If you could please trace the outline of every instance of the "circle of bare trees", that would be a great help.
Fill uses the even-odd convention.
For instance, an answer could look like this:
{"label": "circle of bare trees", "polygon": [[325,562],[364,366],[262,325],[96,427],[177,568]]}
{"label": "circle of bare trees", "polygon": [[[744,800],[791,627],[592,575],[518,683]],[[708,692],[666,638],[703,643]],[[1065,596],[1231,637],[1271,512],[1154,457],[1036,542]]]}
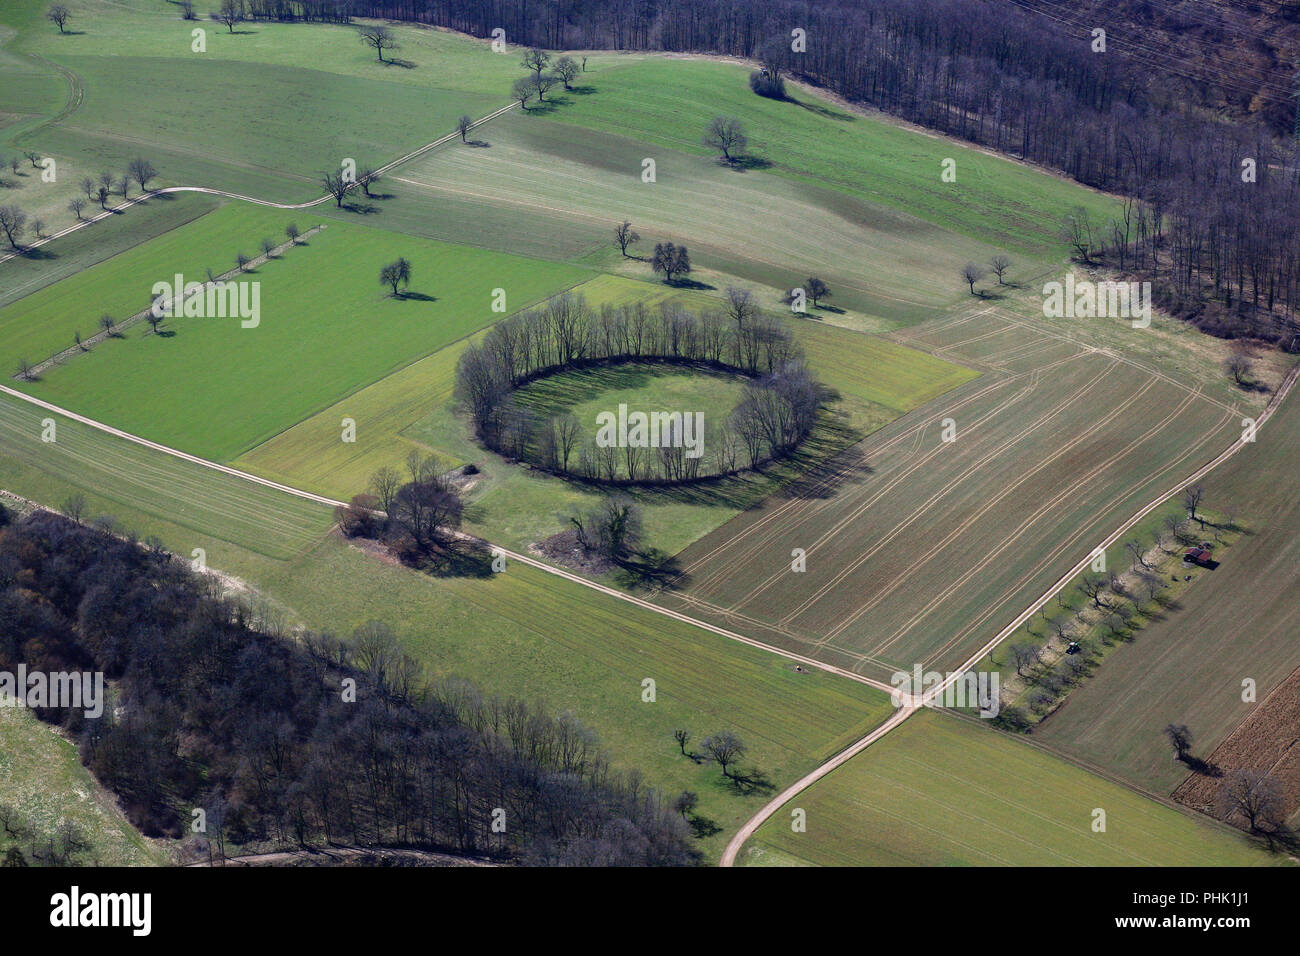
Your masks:
{"label": "circle of bare trees", "polygon": [[[506,458],[562,478],[613,487],[681,485],[714,480],[758,468],[794,454],[811,433],[824,400],[824,388],[813,378],[789,330],[778,320],[765,316],[746,291],[730,289],[725,310],[694,314],[668,302],[652,309],[641,303],[592,309],[580,295],[563,294],[535,310],[503,320],[462,354],[456,373],[456,395],[482,445]],[[566,372],[646,364],[732,374],[746,381],[742,397],[723,422],[706,422],[712,468],[702,453],[690,455],[688,424],[668,414],[648,427],[649,444],[597,442],[595,431],[570,412],[545,416],[517,400],[517,393],[527,385]]]}

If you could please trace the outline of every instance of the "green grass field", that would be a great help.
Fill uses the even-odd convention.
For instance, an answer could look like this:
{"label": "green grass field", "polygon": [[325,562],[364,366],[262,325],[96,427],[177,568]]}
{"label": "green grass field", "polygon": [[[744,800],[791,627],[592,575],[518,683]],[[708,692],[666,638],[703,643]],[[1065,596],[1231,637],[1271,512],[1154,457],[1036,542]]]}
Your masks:
{"label": "green grass field", "polygon": [[[1059,758],[967,721],[923,711],[797,797],[762,826],[742,851],[742,861],[750,865],[798,863],[833,866],[892,865],[949,866],[1162,866],[1261,865],[1272,860],[1239,834],[1092,775]],[[790,825],[793,806],[807,812],[807,831],[796,834]],[[1094,811],[1105,810],[1105,832],[1093,832]]]}
{"label": "green grass field", "polygon": [[[748,153],[760,160],[764,170],[806,186],[827,187],[1021,255],[1064,254],[1055,233],[1061,219],[1073,205],[1084,204],[1100,222],[1116,211],[1110,200],[1066,180],[935,135],[904,128],[886,119],[858,115],[816,95],[790,87],[791,101],[781,102],[757,96],[747,88],[747,69],[738,65],[697,60],[683,61],[628,54],[610,63],[603,62],[580,80],[594,92],[569,98],[546,117],[697,156],[712,155],[700,141],[706,124],[715,115],[735,116],[743,122],[749,139]],[[942,159],[956,159],[957,182],[940,182]]]}
{"label": "green grass field", "polygon": [[16,841],[0,829],[0,856],[16,845],[32,865],[31,846],[56,836],[64,820],[77,824],[90,846],[74,860],[80,865],[123,866],[165,865],[170,859],[160,846],[143,838],[125,818],[113,795],[104,790],[80,761],[75,746],[28,712],[8,707],[0,707],[0,801],[19,810],[26,833],[23,841]]}
{"label": "green grass field", "polygon": [[[24,388],[50,401],[140,435],[213,459],[230,459],[363,386],[498,319],[502,314],[492,311],[494,289],[505,289],[507,307],[520,308],[588,277],[582,268],[410,238],[351,224],[331,223],[326,230],[245,276],[260,283],[261,319],[257,328],[242,328],[238,318],[169,318],[159,336],[143,323],[50,371]],[[170,279],[176,257],[166,249],[147,260],[152,268],[116,285],[123,298],[148,290],[153,281]],[[376,282],[380,267],[402,255],[411,261],[414,274],[410,292],[394,298]],[[110,280],[88,274],[84,282],[58,285],[42,293],[46,300],[112,292]],[[54,336],[18,303],[12,326]],[[165,381],[167,401],[147,399]],[[140,257],[153,254],[152,243],[135,251]],[[222,247],[241,248],[235,239],[222,239]],[[240,234],[263,235],[252,228]],[[256,238],[243,248],[256,249]],[[189,228],[203,230],[203,220]],[[98,268],[115,269],[115,261]]]}
{"label": "green grass field", "polygon": [[[79,269],[64,281],[47,285],[0,310],[0,370],[11,376],[18,361],[39,362],[73,345],[75,332],[86,339],[100,331],[99,318],[106,313],[120,321],[150,306],[152,286],[158,281],[171,283],[174,273],[183,273],[188,281],[203,281],[207,267],[219,275],[235,267],[235,257],[241,250],[249,257],[260,254],[258,245],[265,236],[284,243],[284,227],[296,220],[304,230],[319,220],[245,204],[229,204],[206,215],[194,216],[212,201],[200,201],[196,209],[190,197],[156,201],[170,210],[175,203],[184,222],[157,238],[134,246],[91,268]],[[67,241],[99,237],[100,224],[69,236]],[[123,224],[140,222],[141,216],[134,214],[122,217]],[[75,269],[77,255],[68,253]]]}

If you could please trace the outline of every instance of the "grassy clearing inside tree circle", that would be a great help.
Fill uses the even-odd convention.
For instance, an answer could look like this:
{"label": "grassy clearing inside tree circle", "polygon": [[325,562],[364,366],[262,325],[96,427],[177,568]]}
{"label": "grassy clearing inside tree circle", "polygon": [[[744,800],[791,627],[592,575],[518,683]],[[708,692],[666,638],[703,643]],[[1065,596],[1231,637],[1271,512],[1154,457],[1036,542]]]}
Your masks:
{"label": "grassy clearing inside tree circle", "polygon": [[[701,366],[688,366],[649,362],[632,362],[566,370],[534,380],[515,391],[515,402],[541,420],[572,413],[581,425],[583,443],[594,441],[599,430],[598,417],[603,411],[617,415],[622,405],[629,413],[678,412],[703,414],[703,430],[701,476],[712,475],[724,470],[717,443],[709,440],[721,434],[721,428],[743,397],[749,378],[738,373]],[[617,479],[628,479],[626,462],[620,452]],[[528,459],[536,460],[541,450],[531,446]]]}

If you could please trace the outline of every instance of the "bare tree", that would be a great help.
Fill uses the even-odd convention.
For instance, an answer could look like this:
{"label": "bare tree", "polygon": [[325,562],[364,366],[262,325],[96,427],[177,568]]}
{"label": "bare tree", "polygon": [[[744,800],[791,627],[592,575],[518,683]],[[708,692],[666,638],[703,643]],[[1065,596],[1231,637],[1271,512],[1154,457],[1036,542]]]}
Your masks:
{"label": "bare tree", "polygon": [[157,171],[149,161],[138,156],[130,162],[128,168],[129,175],[138,183],[142,191],[148,191],[148,182],[157,176]]}
{"label": "bare tree", "polygon": [[285,234],[292,244],[296,245],[300,236],[300,232],[296,223],[290,222],[285,229]]}
{"label": "bare tree", "polygon": [[628,257],[628,246],[639,241],[641,237],[632,227],[632,223],[626,220],[615,227],[615,238],[623,256]]}
{"label": "bare tree", "polygon": [[1149,567],[1145,559],[1145,548],[1137,538],[1126,541],[1125,546],[1132,558],[1131,569],[1136,570],[1139,568],[1145,569]]}
{"label": "bare tree", "polygon": [[704,145],[721,151],[724,160],[729,163],[734,161],[733,153],[742,153],[748,144],[748,140],[741,122],[733,117],[716,116],[709,122],[702,140]]}
{"label": "bare tree", "polygon": [[86,201],[80,197],[75,197],[68,201],[68,208],[74,215],[77,220],[81,220],[83,211],[86,205]]}
{"label": "bare tree", "polygon": [[1253,374],[1254,368],[1249,356],[1243,351],[1239,349],[1234,349],[1224,363],[1224,369],[1233,379],[1237,385],[1244,386],[1249,382]]}
{"label": "bare tree", "polygon": [[70,18],[70,12],[67,6],[60,4],[54,4],[48,8],[45,15],[46,19],[56,24],[60,33],[64,33],[66,24]]}
{"label": "bare tree", "polygon": [[1204,517],[1197,512],[1204,495],[1204,489],[1202,485],[1198,484],[1192,487],[1185,489],[1183,503],[1189,519],[1199,521],[1200,527],[1204,528]]}
{"label": "bare tree", "polygon": [[467,134],[472,129],[473,123],[472,117],[467,114],[462,114],[457,121],[457,129],[462,138],[462,142],[467,142]]}
{"label": "bare tree", "polygon": [[566,90],[572,89],[571,84],[580,71],[578,64],[572,57],[565,55],[557,59],[553,72],[556,77],[562,82]]}
{"label": "bare tree", "polygon": [[1228,773],[1220,785],[1218,803],[1222,817],[1229,821],[1235,816],[1243,817],[1252,833],[1274,833],[1284,824],[1286,808],[1284,790],[1278,779],[1260,770],[1237,769]]}
{"label": "bare tree", "polygon": [[16,250],[19,248],[19,243],[25,231],[28,217],[18,206],[13,205],[0,206],[0,228],[5,234],[12,248]]}
{"label": "bare tree", "polygon": [[229,33],[233,34],[235,26],[245,20],[245,10],[242,0],[222,0],[221,6],[217,12],[210,14],[212,19],[227,26]]}
{"label": "bare tree", "polygon": [[825,281],[817,277],[808,277],[805,281],[805,292],[815,309],[819,306],[820,299],[833,296]]}
{"label": "bare tree", "polygon": [[33,231],[38,239],[45,237],[45,222],[41,217],[36,217],[32,219],[31,223]]}
{"label": "bare tree", "polygon": [[1088,211],[1085,207],[1079,206],[1074,209],[1063,221],[1060,232],[1061,239],[1071,245],[1085,263],[1091,261],[1091,254],[1093,246],[1093,234]]}
{"label": "bare tree", "polygon": [[400,473],[388,466],[383,466],[371,476],[370,488],[376,499],[379,507],[387,514],[391,513],[397,493],[403,484]]}
{"label": "bare tree", "polygon": [[691,737],[690,731],[685,728],[679,728],[674,730],[673,734],[674,738],[678,744],[682,755],[687,756],[686,746]]}
{"label": "bare tree", "polygon": [[528,100],[532,95],[535,90],[534,81],[532,77],[525,77],[516,80],[512,86],[512,97],[520,102],[521,106],[524,110],[528,109],[527,104]]}
{"label": "bare tree", "polygon": [[739,736],[728,729],[705,738],[701,743],[701,748],[706,759],[718,763],[724,776],[734,779],[728,768],[743,758],[746,748]]}
{"label": "bare tree", "polygon": [[347,179],[341,172],[336,173],[326,172],[321,174],[321,182],[327,192],[335,198],[337,207],[341,208],[343,200],[355,184]]}
{"label": "bare tree", "polygon": [[1004,277],[1011,264],[1010,258],[1004,254],[996,254],[990,260],[990,268],[996,274],[999,286],[1004,284]]}
{"label": "bare tree", "polygon": [[1165,727],[1164,732],[1174,747],[1176,752],[1177,759],[1185,760],[1192,744],[1192,734],[1187,726],[1170,723]]}
{"label": "bare tree", "polygon": [[961,270],[960,274],[962,279],[968,283],[970,294],[976,295],[974,286],[976,282],[984,278],[985,272],[983,268],[976,263],[972,262],[968,262]]}
{"label": "bare tree", "polygon": [[549,53],[535,46],[524,53],[521,63],[525,68],[532,71],[535,78],[540,78],[547,65],[550,63],[551,57]]}
{"label": "bare tree", "polygon": [[374,48],[377,52],[379,62],[384,62],[384,50],[398,50],[399,46],[396,36],[388,27],[381,25],[368,25],[360,28],[359,37],[362,42]]}
{"label": "bare tree", "polygon": [[1092,601],[1095,608],[1100,609],[1110,608],[1109,604],[1101,598],[1107,586],[1106,580],[1093,572],[1086,572],[1081,580],[1081,588]]}

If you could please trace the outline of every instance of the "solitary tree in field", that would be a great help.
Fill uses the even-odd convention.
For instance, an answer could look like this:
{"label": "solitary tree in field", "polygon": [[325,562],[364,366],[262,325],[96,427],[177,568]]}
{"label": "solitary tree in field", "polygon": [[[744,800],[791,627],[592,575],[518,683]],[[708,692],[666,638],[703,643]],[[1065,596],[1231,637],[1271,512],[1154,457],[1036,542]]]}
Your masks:
{"label": "solitary tree in field", "polygon": [[76,219],[81,220],[83,211],[87,202],[80,197],[75,197],[68,201],[68,207],[69,211],[73,212]]}
{"label": "solitary tree in field", "polygon": [[1238,385],[1245,385],[1250,379],[1253,373],[1253,365],[1248,356],[1242,351],[1234,349],[1224,364],[1224,368]]}
{"label": "solitary tree in field", "polygon": [[138,157],[131,161],[128,167],[129,175],[139,184],[141,191],[148,191],[148,182],[157,176],[157,172],[151,163],[143,158]]}
{"label": "solitary tree in field", "polygon": [[553,72],[556,77],[562,82],[566,90],[572,89],[571,84],[580,71],[579,64],[571,57],[566,55],[559,58],[556,63]]}
{"label": "solitary tree in field", "polygon": [[999,286],[1004,284],[1004,277],[1011,264],[1010,258],[1004,254],[996,254],[990,260],[990,268],[996,274]]}
{"label": "solitary tree in field", "polygon": [[628,257],[628,247],[633,244],[639,241],[641,237],[632,227],[631,222],[626,220],[615,227],[615,238],[623,256]]}
{"label": "solitary tree in field", "polygon": [[112,336],[115,324],[114,318],[108,314],[101,315],[99,322],[100,326],[108,336]]}
{"label": "solitary tree in field", "polygon": [[33,168],[39,168],[41,157],[39,153],[35,151],[28,150],[24,154]]}
{"label": "solitary tree in field", "polygon": [[18,249],[20,241],[25,231],[28,217],[20,208],[15,205],[0,206],[0,228],[4,233],[12,248]]}
{"label": "solitary tree in field", "polygon": [[525,52],[521,62],[524,67],[533,72],[535,78],[540,78],[551,59],[550,54],[542,49],[534,47]]}
{"label": "solitary tree in field", "polygon": [[384,62],[384,50],[396,50],[399,46],[395,34],[383,25],[363,26],[358,33],[362,42],[376,49],[379,62]]}
{"label": "solitary tree in field", "polygon": [[184,20],[191,21],[196,19],[192,0],[179,0],[179,5],[182,12],[182,17]]}
{"label": "solitary tree in field", "polygon": [[38,239],[45,237],[45,222],[41,217],[32,218],[32,227],[35,234]]}
{"label": "solitary tree in field", "polygon": [[19,378],[30,381],[32,378],[32,364],[28,361],[24,359],[19,361],[17,368],[17,374]]}
{"label": "solitary tree in field", "polygon": [[70,17],[70,12],[67,6],[60,4],[55,4],[49,7],[45,15],[47,19],[56,24],[60,33],[64,33],[66,24]]}
{"label": "solitary tree in field", "polygon": [[291,243],[296,245],[300,235],[299,229],[296,223],[290,222],[285,229],[285,233],[291,242]]}
{"label": "solitary tree in field", "polygon": [[817,277],[810,277],[806,280],[805,287],[805,291],[807,296],[811,301],[814,307],[818,307],[820,298],[831,297],[832,294],[825,282]]}
{"label": "solitary tree in field", "polygon": [[411,270],[409,261],[403,257],[396,261],[383,266],[380,273],[380,283],[391,287],[393,297],[398,296],[398,285],[403,284],[409,289]]}
{"label": "solitary tree in field", "polygon": [[962,269],[960,274],[963,280],[967,282],[972,296],[975,292],[974,287],[975,283],[983,278],[985,274],[984,269],[974,262],[968,262]]}
{"label": "solitary tree in field", "polygon": [[457,121],[457,129],[462,138],[462,142],[467,142],[467,135],[473,125],[473,121],[471,116],[467,114],[462,114]]}
{"label": "solitary tree in field", "polygon": [[218,12],[210,14],[213,19],[228,27],[228,31],[233,34],[235,25],[244,21],[245,17],[244,6],[242,0],[223,0]]}
{"label": "solitary tree in field", "polygon": [[746,148],[748,140],[740,121],[732,117],[717,116],[708,123],[703,139],[704,145],[721,151],[724,160],[729,163],[734,161],[733,153],[741,153]]}
{"label": "solitary tree in field", "polygon": [[1176,752],[1177,759],[1185,760],[1192,743],[1192,734],[1187,726],[1170,723],[1165,727],[1164,732],[1174,747]]}
{"label": "solitary tree in field", "polygon": [[512,97],[520,102],[522,108],[527,111],[527,103],[535,89],[534,81],[532,77],[525,77],[516,80],[512,86]]}

